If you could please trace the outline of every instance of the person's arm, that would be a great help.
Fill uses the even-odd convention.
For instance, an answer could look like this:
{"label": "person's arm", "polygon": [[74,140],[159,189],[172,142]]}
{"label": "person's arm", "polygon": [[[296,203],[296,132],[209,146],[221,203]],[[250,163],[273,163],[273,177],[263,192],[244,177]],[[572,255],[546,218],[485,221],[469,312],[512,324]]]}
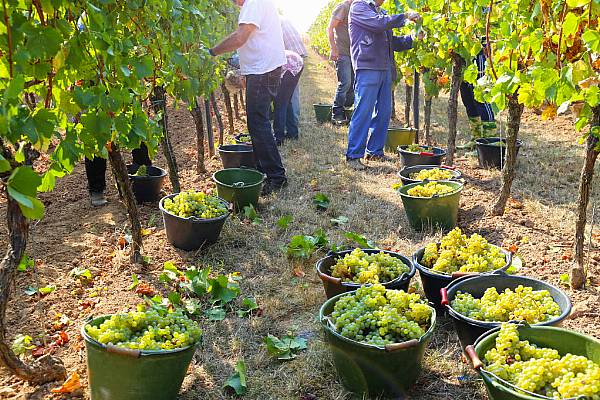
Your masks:
{"label": "person's arm", "polygon": [[236,50],[243,46],[247,41],[252,33],[257,29],[257,26],[253,24],[247,24],[243,23],[239,24],[237,30],[235,31],[210,50],[210,53],[214,56],[222,54]]}
{"label": "person's arm", "polygon": [[392,47],[393,51],[397,52],[404,51],[411,49],[413,46],[413,38],[410,36],[393,36],[392,39]]}
{"label": "person's arm", "polygon": [[337,61],[339,58],[339,50],[335,42],[334,35],[334,29],[338,26],[341,21],[333,16],[332,15],[330,22],[328,26],[327,31],[331,52],[330,59],[333,61]]}
{"label": "person's arm", "polygon": [[355,2],[352,6],[352,12],[351,16],[352,24],[355,24],[366,30],[378,33],[394,28],[398,28],[404,26],[405,22],[405,18],[404,14],[390,15],[375,12],[366,2]]}

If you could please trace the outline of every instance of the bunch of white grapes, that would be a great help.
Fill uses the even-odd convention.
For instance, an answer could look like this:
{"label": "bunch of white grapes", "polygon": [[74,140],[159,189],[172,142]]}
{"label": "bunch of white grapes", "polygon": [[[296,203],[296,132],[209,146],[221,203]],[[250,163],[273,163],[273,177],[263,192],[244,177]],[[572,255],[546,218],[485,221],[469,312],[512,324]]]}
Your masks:
{"label": "bunch of white grapes", "polygon": [[426,180],[434,181],[441,180],[447,180],[452,178],[454,176],[450,170],[439,168],[432,168],[430,169],[424,169],[418,172],[410,174],[410,179],[415,180],[421,181]]}
{"label": "bunch of white grapes", "polygon": [[409,271],[409,267],[398,258],[382,252],[372,254],[368,254],[357,247],[350,253],[338,259],[332,270],[332,276],[342,279],[343,282],[351,282],[363,284],[385,283],[393,280],[405,273]]}
{"label": "bunch of white grapes", "polygon": [[216,196],[194,191],[186,191],[178,194],[171,199],[168,198],[164,200],[163,207],[167,212],[180,217],[187,218],[193,216],[202,219],[207,219],[216,218],[229,212],[226,204]]}
{"label": "bunch of white grapes", "polygon": [[444,183],[439,183],[435,181],[427,182],[426,183],[415,186],[406,191],[409,196],[417,197],[430,198],[436,195],[438,196],[443,195],[449,194],[455,192],[456,190],[452,185]]}

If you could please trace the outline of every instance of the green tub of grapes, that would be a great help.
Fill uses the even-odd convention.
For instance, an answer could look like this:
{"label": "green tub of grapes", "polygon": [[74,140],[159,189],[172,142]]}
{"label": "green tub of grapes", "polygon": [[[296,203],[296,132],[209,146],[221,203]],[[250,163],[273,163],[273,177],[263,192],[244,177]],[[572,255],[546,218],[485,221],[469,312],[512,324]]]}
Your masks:
{"label": "green tub of grapes", "polygon": [[398,191],[401,197],[408,220],[412,228],[418,231],[440,228],[444,230],[451,230],[457,225],[460,195],[463,189],[463,184],[455,181],[435,181],[427,182],[426,181],[402,186]]}
{"label": "green tub of grapes", "polygon": [[[102,316],[91,319],[82,327],[81,334],[85,341],[90,395],[91,400],[137,400],[141,399],[168,400],[176,399],[186,373],[200,339],[201,332],[195,323],[181,314],[177,318],[167,319],[159,318],[158,324],[166,335],[167,331],[173,335],[173,326],[190,326],[192,331],[178,332],[182,341],[189,344],[177,349],[172,341],[167,345],[160,338],[162,333],[155,333],[156,341],[169,349],[149,350],[141,350],[122,343],[115,345],[109,342],[119,340],[116,335],[123,335],[123,327],[135,332],[133,325],[127,323],[128,319],[127,314],[114,316]],[[119,318],[118,326],[111,325],[117,329],[111,330],[103,324],[111,324],[111,318]],[[147,347],[154,348],[152,342],[145,338]],[[138,347],[145,347],[138,342]]]}
{"label": "green tub of grapes", "polygon": [[223,199],[213,195],[207,195],[201,192],[190,191],[168,195],[160,200],[159,207],[162,213],[167,239],[174,247],[188,251],[196,250],[202,247],[217,242],[224,225],[231,212],[230,204]]}
{"label": "green tub of grapes", "polygon": [[246,206],[252,205],[255,207],[257,206],[264,180],[265,180],[265,175],[257,170],[245,168],[228,168],[217,171],[213,174],[212,178],[216,185],[218,195],[233,204],[236,211],[241,211]]}
{"label": "green tub of grapes", "polygon": [[[482,335],[473,346],[467,346],[466,352],[472,364],[484,381],[490,400],[535,400],[544,399],[551,400],[556,398],[573,400],[596,399],[600,397],[600,340],[563,328],[544,326],[519,326],[512,324],[506,324]],[[500,345],[498,349],[497,339]]]}
{"label": "green tub of grapes", "polygon": [[[421,373],[423,357],[436,323],[436,314],[434,309],[425,303],[421,303],[419,310],[414,313],[428,323],[424,325],[420,323],[415,329],[416,320],[411,320],[414,324],[399,322],[398,331],[407,326],[415,334],[416,338],[394,341],[392,335],[392,343],[385,343],[380,336],[377,344],[367,343],[355,335],[354,340],[341,334],[346,334],[345,329],[356,333],[361,319],[369,317],[364,310],[349,311],[352,316],[341,314],[335,319],[336,304],[341,301],[348,304],[345,298],[369,291],[385,289],[381,284],[364,286],[355,291],[338,295],[326,301],[320,309],[319,316],[327,343],[332,355],[334,364],[342,384],[350,391],[359,396],[374,398],[378,396],[403,398],[415,383]],[[390,292],[400,293],[404,296],[420,296],[408,295],[404,291],[387,290],[386,294]],[[338,333],[338,326],[343,326]],[[388,330],[386,337],[391,335]],[[389,315],[399,315],[393,312]]]}

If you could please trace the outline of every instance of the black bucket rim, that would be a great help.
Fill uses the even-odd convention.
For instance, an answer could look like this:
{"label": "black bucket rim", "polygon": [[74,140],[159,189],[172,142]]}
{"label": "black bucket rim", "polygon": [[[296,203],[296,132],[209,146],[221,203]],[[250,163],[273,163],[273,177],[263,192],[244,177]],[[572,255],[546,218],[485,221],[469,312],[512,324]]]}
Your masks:
{"label": "black bucket rim", "polygon": [[333,104],[331,103],[313,103],[313,107],[323,107],[321,106],[333,107]]}
{"label": "black bucket rim", "polygon": [[429,181],[430,180],[420,180],[422,181],[412,179],[409,175],[404,177],[403,173],[409,173],[419,172],[423,170],[430,169],[445,169],[451,172],[454,176],[448,180],[457,180],[462,179],[462,172],[456,168],[445,165],[415,165],[413,166],[405,166],[397,172],[397,176],[404,181],[410,181],[407,184]]}
{"label": "black bucket rim", "polygon": [[[563,299],[568,306],[563,310],[561,307],[561,314],[549,320],[529,325],[534,326],[550,326],[558,323],[568,317],[572,309],[572,303],[568,295],[561,289],[547,282],[534,278],[521,275],[509,275],[502,271],[489,274],[485,274],[474,276],[466,276],[463,278],[452,281],[444,288],[447,293],[452,289],[456,289],[456,287],[470,281],[485,278],[516,280],[534,282],[555,290]],[[486,321],[482,321],[471,318],[464,315],[455,310],[451,305],[451,301],[448,297],[448,304],[444,304],[449,314],[453,317],[479,327],[489,329],[497,327],[503,323],[512,321],[498,322]],[[519,283],[514,286],[515,288],[523,283]],[[464,291],[464,293],[469,293]],[[553,297],[555,301],[557,300]]]}
{"label": "black bucket rim", "polygon": [[[360,248],[364,253],[378,253],[383,252],[397,258],[399,258],[409,267],[409,271],[402,274],[398,277],[390,281],[384,282],[379,282],[379,284],[386,286],[406,281],[408,284],[416,273],[416,269],[409,257],[399,253],[385,250]],[[333,258],[335,259],[350,253],[355,249],[350,250],[345,250],[337,252],[332,252],[333,254],[328,253],[325,257],[320,258],[315,265],[316,270],[319,277],[322,275],[334,279],[338,279],[326,273],[321,268],[326,260]],[[340,285],[350,288],[353,288],[353,291],[363,286],[373,285],[369,283],[362,284],[351,282],[344,282],[340,281]]]}
{"label": "black bucket rim", "polygon": [[[506,142],[507,138],[497,137],[487,137],[485,138],[479,138],[475,139],[475,141],[476,145],[484,147],[492,147],[496,148],[499,147],[492,144],[492,143],[496,143],[500,141],[502,141]],[[522,140],[521,139],[517,139],[516,143],[516,147],[518,148],[523,146],[524,144]]]}
{"label": "black bucket rim", "polygon": [[410,133],[416,133],[418,130],[414,128],[410,127],[388,127],[387,131],[389,132],[392,131],[404,131]]}
{"label": "black bucket rim", "polygon": [[152,165],[146,166],[148,170],[149,169],[153,169],[158,170],[160,171],[160,175],[156,175],[138,176],[130,174],[129,173],[129,167],[133,166],[135,164],[126,164],[126,167],[128,171],[128,175],[129,179],[138,180],[152,180],[161,179],[167,176],[167,171],[164,169],[157,166]]}
{"label": "black bucket rim", "polygon": [[[225,168],[217,171],[212,174],[212,180],[218,185],[229,188],[234,189],[244,189],[253,188],[259,185],[263,184],[266,179],[266,174],[263,173],[255,169],[249,168]],[[216,178],[216,175],[225,171],[231,171],[231,170],[256,172],[262,176],[259,182],[247,185],[241,187],[237,187],[233,185],[227,184],[220,181]]]}
{"label": "black bucket rim", "polygon": [[447,155],[447,151],[443,148],[434,146],[420,145],[419,144],[420,147],[433,150],[434,155],[424,155],[420,153],[406,151],[405,148],[406,148],[411,145],[401,145],[396,148],[399,154],[419,155],[423,157],[441,157]]}
{"label": "black bucket rim", "polygon": [[[167,355],[179,353],[190,350],[190,349],[199,347],[202,341],[202,336],[197,342],[185,347],[173,349],[151,350],[144,350],[132,349],[125,347],[114,346],[118,348],[118,349],[129,350],[138,357],[148,356]],[[115,315],[128,315],[126,314],[104,314],[97,316],[91,316],[87,317],[80,329],[80,333],[86,343],[102,349],[103,351],[108,351],[109,347],[108,345],[101,343],[91,337],[86,331],[85,327],[92,322],[103,318],[105,320]]]}
{"label": "black bucket rim", "polygon": [[[429,200],[448,197],[456,195],[461,193],[464,188],[464,184],[461,182],[450,180],[445,180],[433,181],[425,180],[409,184],[403,186],[397,189],[398,194],[402,197],[413,199],[424,200]],[[415,187],[423,184],[427,182],[435,182],[444,184],[459,185],[459,187],[454,191],[450,193],[440,195],[436,195],[432,197],[427,197],[411,196],[404,192],[414,187]]]}
{"label": "black bucket rim", "polygon": [[[431,269],[421,264],[419,260],[425,249],[425,245],[415,251],[412,256],[413,263],[420,273],[424,274],[425,276],[440,279],[445,279],[449,281],[457,279],[452,277],[452,275],[444,274],[432,271]],[[500,246],[495,245],[488,242],[489,245],[499,248],[502,253],[505,254],[506,263],[502,268],[487,272],[479,273],[474,272],[470,273],[466,273],[470,276],[488,275],[496,273],[500,271],[504,271],[509,268],[512,263],[513,254],[509,251],[505,249]],[[439,245],[441,242],[435,242]]]}
{"label": "black bucket rim", "polygon": [[[251,144],[238,143],[236,144],[227,144],[219,145],[218,150],[219,153],[253,153],[253,148]],[[228,147],[235,147],[237,146],[241,146],[245,147],[245,149],[235,150],[230,150],[225,148]]]}
{"label": "black bucket rim", "polygon": [[160,199],[159,203],[159,207],[160,211],[170,216],[178,219],[184,221],[190,221],[196,223],[210,223],[228,218],[230,216],[232,204],[226,200],[218,196],[215,196],[222,204],[227,205],[227,213],[217,217],[206,219],[199,218],[194,216],[186,217],[186,218],[178,216],[166,210],[163,206],[163,202],[168,198],[172,198],[181,193],[182,192],[177,192],[165,196]]}
{"label": "black bucket rim", "polygon": [[[319,310],[319,321],[324,328],[338,339],[357,347],[376,351],[389,352],[384,346],[374,345],[361,342],[345,337],[333,330],[329,323],[328,315],[324,315],[325,310],[330,304],[334,304],[342,297],[356,294],[356,290],[353,291],[342,293],[327,299],[321,306]],[[432,335],[436,325],[437,319],[437,313],[434,307],[432,307],[426,300],[423,304],[427,305],[432,311],[431,321],[430,326],[426,332],[418,339],[414,339],[420,344],[426,342]],[[399,290],[397,289],[385,289],[388,290]],[[404,343],[409,341],[399,342],[397,343]]]}

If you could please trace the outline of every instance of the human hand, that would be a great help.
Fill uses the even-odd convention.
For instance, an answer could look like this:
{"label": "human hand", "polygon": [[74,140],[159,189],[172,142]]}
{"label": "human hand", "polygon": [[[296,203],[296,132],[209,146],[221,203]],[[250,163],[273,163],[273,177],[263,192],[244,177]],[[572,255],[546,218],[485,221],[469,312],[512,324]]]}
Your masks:
{"label": "human hand", "polygon": [[330,60],[334,61],[338,61],[339,59],[339,52],[337,48],[332,48],[330,54]]}
{"label": "human hand", "polygon": [[417,40],[422,41],[424,39],[425,35],[423,31],[422,30],[417,33],[416,38]]}
{"label": "human hand", "polygon": [[417,22],[422,19],[421,18],[420,14],[416,12],[409,12],[405,13],[406,20],[407,19],[413,22]]}

